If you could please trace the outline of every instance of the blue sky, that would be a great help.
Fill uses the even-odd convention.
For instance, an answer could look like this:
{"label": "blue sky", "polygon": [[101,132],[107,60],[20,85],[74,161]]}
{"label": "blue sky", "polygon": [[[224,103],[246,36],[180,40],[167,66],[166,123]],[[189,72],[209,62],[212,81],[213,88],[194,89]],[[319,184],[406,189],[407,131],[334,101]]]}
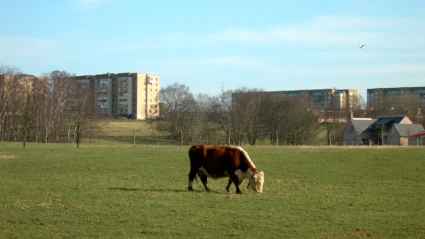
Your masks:
{"label": "blue sky", "polygon": [[[232,0],[197,1],[181,0],[177,1],[111,0],[0,0],[0,64],[18,67],[25,73],[37,75],[54,70],[63,70],[77,75],[128,72],[160,74],[162,87],[176,82],[187,85],[194,94],[202,93],[213,95],[220,93],[222,86],[226,90],[242,87],[259,88],[269,91],[332,88],[357,90],[366,99],[366,88],[425,86],[425,1],[419,0],[392,1],[372,0],[321,1],[305,0],[291,1],[279,0],[246,1]],[[363,49],[359,49],[358,42],[367,44]]]}

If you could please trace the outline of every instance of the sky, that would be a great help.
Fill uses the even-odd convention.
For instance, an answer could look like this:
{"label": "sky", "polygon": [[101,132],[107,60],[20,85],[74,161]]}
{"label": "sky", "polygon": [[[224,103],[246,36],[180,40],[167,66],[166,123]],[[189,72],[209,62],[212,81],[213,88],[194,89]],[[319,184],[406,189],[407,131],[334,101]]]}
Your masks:
{"label": "sky", "polygon": [[[194,95],[200,94],[217,95],[223,90],[234,90],[242,87],[276,91],[337,88],[357,90],[366,100],[366,89],[372,88],[425,86],[425,0],[403,0],[397,1],[385,0],[299,0],[295,1],[281,0],[244,1],[238,0],[218,0],[210,1],[188,0],[37,0],[0,0],[0,65],[18,67],[24,73],[38,76],[56,70],[66,71],[77,75],[132,72],[155,74],[160,76],[162,88],[175,83],[186,85]],[[359,49],[359,43],[366,45]]]}

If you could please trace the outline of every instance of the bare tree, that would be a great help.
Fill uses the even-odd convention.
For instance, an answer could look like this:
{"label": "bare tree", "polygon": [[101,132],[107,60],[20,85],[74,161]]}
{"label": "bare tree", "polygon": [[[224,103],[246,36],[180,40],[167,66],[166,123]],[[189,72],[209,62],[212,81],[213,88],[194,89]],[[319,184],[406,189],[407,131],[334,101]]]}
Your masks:
{"label": "bare tree", "polygon": [[[338,142],[342,143],[343,137],[343,131],[345,124],[345,120],[349,119],[351,114],[350,107],[345,106],[345,107],[340,104],[339,100],[335,100],[335,98],[333,98],[330,103],[324,106],[325,120],[322,124],[324,126],[326,134],[326,144],[328,145],[337,144]],[[357,108],[356,106],[352,108]]]}
{"label": "bare tree", "polygon": [[419,110],[423,105],[420,95],[408,92],[401,95],[382,95],[376,96],[374,100],[370,100],[368,103],[367,115],[374,118],[375,117],[385,115],[405,115],[409,117],[413,122],[417,122],[416,116]]}
{"label": "bare tree", "polygon": [[358,98],[358,107],[357,105],[356,110],[360,112],[366,110],[367,108],[367,102],[363,95],[359,95]]}
{"label": "bare tree", "polygon": [[29,118],[30,98],[30,85],[31,83],[29,78],[27,77],[22,77],[21,82],[24,88],[25,93],[24,95],[24,99],[22,111],[22,138],[23,146],[25,149],[28,135],[29,127]]}
{"label": "bare tree", "polygon": [[53,136],[54,142],[59,142],[61,139],[61,137],[65,137],[63,129],[66,128],[67,122],[68,113],[71,109],[71,103],[74,81],[71,74],[64,71],[52,71],[52,72],[44,74],[48,87],[48,97],[46,101],[46,106],[44,109],[45,139],[47,143]]}
{"label": "bare tree", "polygon": [[291,97],[279,92],[272,93],[266,92],[256,89],[250,89],[242,88],[233,93],[232,108],[232,131],[235,144],[242,144],[246,142],[253,145],[259,140],[264,140],[270,137],[271,143],[274,144],[284,143],[289,144],[304,144],[309,143],[311,139],[315,137],[317,133],[318,125],[315,117],[312,113],[315,106],[310,97],[297,96]]}
{"label": "bare tree", "polygon": [[161,130],[165,130],[170,133],[171,137],[176,140],[180,138],[180,134],[183,133],[183,139],[190,141],[193,135],[193,131],[190,131],[195,119],[196,102],[192,94],[187,86],[175,83],[167,86],[159,92],[162,109],[160,110],[164,119],[163,124],[158,124]]}
{"label": "bare tree", "polygon": [[38,142],[43,136],[46,143],[53,139],[56,142],[64,141],[67,134],[70,130],[70,125],[76,125],[75,134],[79,136],[83,128],[87,134],[93,127],[86,127],[90,121],[86,121],[88,115],[87,112],[94,112],[94,102],[90,102],[90,96],[89,87],[83,87],[68,73],[64,71],[55,71],[45,74],[41,78],[20,73],[16,68],[5,67],[1,64],[0,69],[0,137],[1,141],[22,141],[25,148],[26,143],[31,141]]}
{"label": "bare tree", "polygon": [[47,89],[46,83],[42,78],[34,77],[31,81],[29,93],[29,99],[28,118],[29,122],[28,123],[28,141],[39,142],[43,133],[44,128],[43,125],[42,110],[46,101]]}
{"label": "bare tree", "polygon": [[285,110],[287,102],[290,100],[289,96],[282,94],[277,92],[276,94],[272,95],[267,95],[264,102],[265,117],[267,122],[266,134],[268,134],[270,139],[270,143],[273,145],[279,145],[279,136],[282,131],[282,123],[285,119]]}
{"label": "bare tree", "polygon": [[265,125],[266,121],[265,119],[266,113],[265,115],[264,101],[265,97],[264,90],[260,89],[250,89],[243,88],[236,90],[236,97],[234,97],[233,108],[234,117],[235,135],[240,137],[236,138],[237,142],[235,143],[243,144],[246,139],[250,145],[255,145],[258,139],[264,137]]}
{"label": "bare tree", "polygon": [[217,96],[213,97],[213,101],[211,107],[211,111],[209,115],[209,120],[217,125],[218,129],[224,133],[226,139],[226,143],[230,145],[235,140],[231,137],[231,133],[233,130],[233,114],[232,99],[232,95],[233,91],[231,90],[224,91],[222,88],[222,92]]}
{"label": "bare tree", "polygon": [[418,117],[416,117],[418,113],[418,111],[422,111],[419,109],[424,106],[423,101],[421,101],[421,97],[419,94],[415,94],[410,92],[402,95],[400,95],[399,100],[397,105],[396,103],[396,110],[401,114],[399,115],[404,114],[409,117],[410,120],[414,123],[421,123],[421,122]]}
{"label": "bare tree", "polygon": [[199,141],[203,143],[215,142],[218,139],[216,134],[218,130],[217,126],[214,122],[210,120],[211,113],[213,108],[214,101],[213,97],[206,94],[198,94],[195,99],[196,101],[195,124],[192,128],[199,131],[200,138],[196,138],[196,141]]}
{"label": "bare tree", "polygon": [[21,137],[19,133],[22,129],[22,110],[24,106],[25,98],[21,96],[25,96],[25,87],[21,84],[19,75],[14,75],[10,77],[10,81],[8,87],[9,94],[10,92],[8,103],[6,110],[7,118],[7,122],[6,122],[8,130],[9,135],[8,136],[9,140],[16,141],[14,142],[20,141]]}
{"label": "bare tree", "polygon": [[233,112],[233,129],[235,144],[244,144],[245,141],[252,145],[255,145],[257,140],[263,136],[264,136],[265,123],[264,114],[265,109],[263,104],[264,100],[264,91],[261,89],[254,89],[240,88],[235,91],[232,98]]}
{"label": "bare tree", "polygon": [[79,148],[82,132],[89,133],[91,127],[84,127],[88,124],[87,119],[93,120],[93,115],[90,115],[90,112],[94,113],[94,106],[95,106],[94,102],[91,102],[90,91],[88,86],[74,80],[72,87],[71,102],[71,120],[70,118],[67,124],[70,129],[71,121],[74,121],[74,138],[73,142],[77,144]]}
{"label": "bare tree", "polygon": [[314,138],[316,136],[319,126],[312,112],[314,105],[310,98],[310,97],[299,96],[295,96],[285,101],[285,106],[283,109],[283,118],[279,125],[280,132],[279,136],[288,144],[293,145],[308,144],[310,139]]}
{"label": "bare tree", "polygon": [[19,85],[17,75],[22,74],[18,68],[8,66],[0,65],[0,135],[1,141],[17,140],[18,122],[17,120],[19,107],[20,107],[19,103],[21,102],[17,94],[21,93],[23,88]]}
{"label": "bare tree", "polygon": [[371,100],[368,103],[367,115],[369,115],[369,117],[375,118],[378,116],[389,115],[393,115],[399,113],[397,112],[399,107],[396,106],[396,102],[398,101],[398,97],[394,95],[378,95],[374,98],[376,99]]}

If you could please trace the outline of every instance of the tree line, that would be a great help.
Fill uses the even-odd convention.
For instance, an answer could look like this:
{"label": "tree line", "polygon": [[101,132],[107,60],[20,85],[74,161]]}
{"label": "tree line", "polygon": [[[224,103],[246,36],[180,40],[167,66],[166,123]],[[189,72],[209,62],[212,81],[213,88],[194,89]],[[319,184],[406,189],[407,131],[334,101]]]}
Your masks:
{"label": "tree line", "polygon": [[[169,132],[171,139],[181,139],[185,142],[192,142],[242,145],[246,144],[255,145],[259,143],[263,144],[280,145],[343,144],[343,134],[346,124],[341,119],[348,120],[351,116],[365,118],[374,118],[385,115],[407,115],[415,123],[425,124],[424,118],[419,115],[424,106],[421,102],[419,95],[405,94],[396,98],[390,96],[381,98],[386,102],[379,102],[380,107],[376,107],[378,102],[366,103],[361,95],[353,111],[342,109],[336,102],[323,106],[312,100],[310,96],[297,95],[292,97],[276,94],[269,94],[260,89],[241,88],[234,90],[222,90],[219,95],[211,96],[204,94],[193,95],[185,84],[174,83],[160,90],[160,109],[162,120],[155,124],[158,130]],[[317,116],[313,113],[317,110],[324,112],[327,119],[334,119],[320,124]]]}
{"label": "tree line", "polygon": [[89,119],[95,119],[93,97],[88,88],[73,79],[73,75],[64,71],[53,71],[48,73],[44,73],[41,78],[23,74],[18,68],[0,65],[0,141],[23,142],[24,148],[26,142],[73,142],[79,144],[82,132],[88,133],[92,127]]}
{"label": "tree line", "polygon": [[[299,95],[291,97],[277,94],[267,94],[263,89],[242,87],[234,90],[223,90],[217,95],[200,94],[195,95],[190,92],[190,88],[183,84],[175,83],[162,88],[159,93],[160,103],[160,118],[146,120],[155,130],[166,133],[170,139],[183,141],[189,143],[228,144],[241,145],[245,144],[298,145],[323,144],[342,144],[343,131],[347,122],[337,121],[342,118],[349,119],[351,114],[355,117],[373,117],[385,115],[406,115],[415,123],[425,124],[424,117],[418,117],[420,111],[424,112],[424,104],[419,95],[407,94],[398,97],[392,96],[381,97],[379,102],[367,102],[360,96],[354,111],[341,110],[339,104],[333,103],[326,106],[320,105],[308,96]],[[73,142],[79,144],[80,139],[91,134],[96,128],[94,123],[101,117],[95,106],[95,97],[90,88],[74,79],[74,75],[64,71],[54,71],[46,73],[34,80],[33,76],[23,74],[18,68],[0,65],[0,141],[8,141],[23,142],[24,146],[26,142]],[[334,118],[330,121],[318,123],[318,116],[313,113],[318,110],[324,112],[326,118]]]}

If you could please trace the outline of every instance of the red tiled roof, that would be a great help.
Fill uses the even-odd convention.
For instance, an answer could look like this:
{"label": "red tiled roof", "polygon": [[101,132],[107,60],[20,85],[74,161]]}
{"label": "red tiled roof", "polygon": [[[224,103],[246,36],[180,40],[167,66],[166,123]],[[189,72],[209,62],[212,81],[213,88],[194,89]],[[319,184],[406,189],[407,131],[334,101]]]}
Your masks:
{"label": "red tiled roof", "polygon": [[410,137],[422,136],[420,137],[425,136],[425,130],[420,132],[410,135]]}

